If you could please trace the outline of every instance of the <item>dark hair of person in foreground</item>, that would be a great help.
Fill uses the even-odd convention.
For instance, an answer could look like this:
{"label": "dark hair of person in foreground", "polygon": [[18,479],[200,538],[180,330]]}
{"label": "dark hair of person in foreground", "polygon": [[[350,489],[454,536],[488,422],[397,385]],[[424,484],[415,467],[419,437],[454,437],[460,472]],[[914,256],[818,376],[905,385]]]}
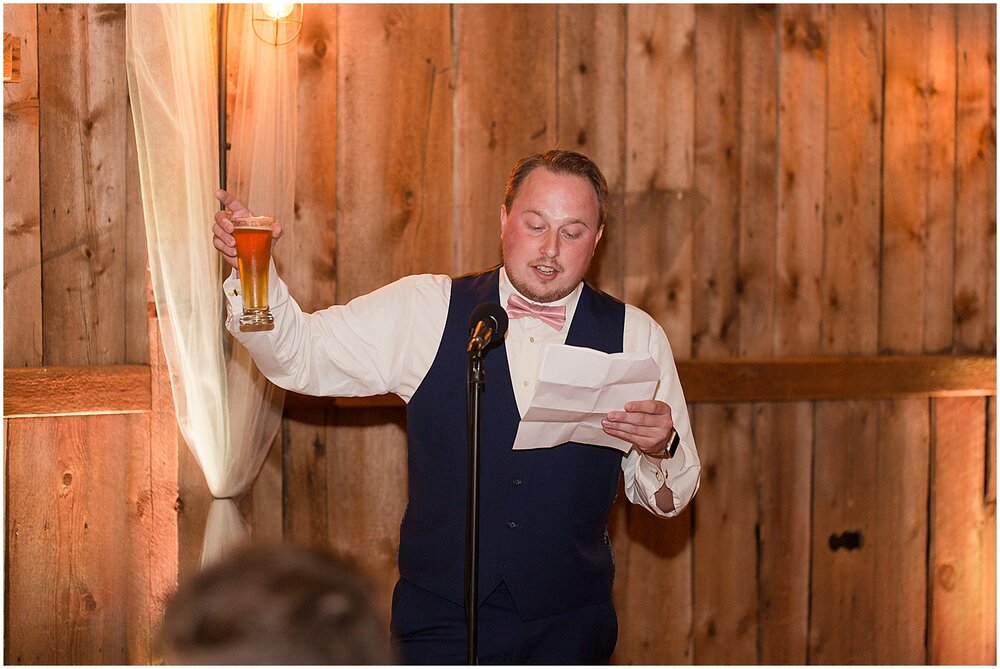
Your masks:
{"label": "dark hair of person in foreground", "polygon": [[182,583],[174,597],[167,603],[162,632],[164,659],[167,664],[240,664],[249,665],[330,664],[335,665],[394,664],[397,660],[389,641],[387,625],[373,608],[366,583],[349,564],[325,552],[288,545],[243,548]]}

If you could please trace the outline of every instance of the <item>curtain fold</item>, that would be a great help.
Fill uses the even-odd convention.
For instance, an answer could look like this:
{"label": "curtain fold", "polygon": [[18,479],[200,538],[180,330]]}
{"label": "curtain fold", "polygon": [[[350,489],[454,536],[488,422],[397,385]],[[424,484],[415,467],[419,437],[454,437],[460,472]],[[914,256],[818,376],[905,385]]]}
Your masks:
{"label": "curtain fold", "polygon": [[[126,66],[136,138],[143,207],[153,291],[180,431],[201,467],[213,498],[232,498],[247,491],[255,479],[280,425],[284,393],[265,379],[242,346],[232,345],[222,323],[222,278],[228,271],[212,244],[211,224],[218,205],[213,195],[219,184],[216,61],[216,5],[128,5],[126,15]],[[230,164],[231,192],[257,210],[291,222],[294,188],[296,62],[293,49],[278,50],[254,38],[245,6],[231,6],[229,42],[239,56],[229,69],[238,72]],[[209,524],[227,529],[206,533],[205,555],[217,555],[216,538],[224,544],[240,534],[228,503],[223,511],[212,510],[229,521]]]}

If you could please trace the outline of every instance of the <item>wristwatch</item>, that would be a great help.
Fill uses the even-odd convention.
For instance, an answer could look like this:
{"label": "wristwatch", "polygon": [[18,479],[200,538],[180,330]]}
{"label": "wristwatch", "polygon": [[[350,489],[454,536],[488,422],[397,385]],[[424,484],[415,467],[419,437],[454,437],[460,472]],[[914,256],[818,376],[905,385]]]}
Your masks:
{"label": "wristwatch", "polygon": [[660,452],[648,454],[652,457],[663,458],[669,459],[674,456],[680,443],[680,439],[679,435],[675,429],[672,429],[671,434],[664,449]]}

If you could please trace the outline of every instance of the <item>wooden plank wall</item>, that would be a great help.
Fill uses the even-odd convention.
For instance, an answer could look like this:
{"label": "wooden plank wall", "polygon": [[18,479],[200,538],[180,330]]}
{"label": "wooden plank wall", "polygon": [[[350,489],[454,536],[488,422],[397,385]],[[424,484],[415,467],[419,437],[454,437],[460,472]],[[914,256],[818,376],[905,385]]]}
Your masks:
{"label": "wooden plank wall", "polygon": [[147,315],[145,236],[138,201],[137,165],[128,104],[124,57],[124,5],[4,5],[4,29],[22,39],[22,83],[4,85],[4,367],[153,364],[151,397],[158,409],[139,413],[5,420],[5,663],[148,663],[156,660],[155,635],[165,598],[176,585],[176,427],[165,369]]}
{"label": "wooden plank wall", "polygon": [[[664,326],[678,359],[708,360],[804,356],[996,354],[996,15],[988,5],[578,5],[309,5],[297,48],[300,66],[296,211],[275,259],[300,304],[309,311],[347,300],[411,272],[463,273],[498,261],[497,216],[506,171],[517,157],[553,146],[583,150],[599,161],[610,183],[610,220],[591,278],[601,287],[648,311]],[[154,321],[147,318],[145,256],[124,72],[124,25],[121,5],[4,5],[5,30],[23,37],[23,83],[5,85],[4,366],[149,364],[155,371],[149,414],[5,419],[6,502],[5,659],[8,663],[154,662],[153,634],[165,592],[196,567],[209,500],[202,477],[172,423]],[[996,659],[995,397],[697,403],[691,407],[704,468],[699,498],[678,519],[663,522],[621,501],[613,513],[620,637],[614,661],[621,664],[994,663]],[[399,408],[349,409],[318,402],[291,407],[257,485],[239,504],[257,537],[329,546],[351,557],[372,581],[384,614],[397,573],[398,526],[406,499],[405,420]]]}

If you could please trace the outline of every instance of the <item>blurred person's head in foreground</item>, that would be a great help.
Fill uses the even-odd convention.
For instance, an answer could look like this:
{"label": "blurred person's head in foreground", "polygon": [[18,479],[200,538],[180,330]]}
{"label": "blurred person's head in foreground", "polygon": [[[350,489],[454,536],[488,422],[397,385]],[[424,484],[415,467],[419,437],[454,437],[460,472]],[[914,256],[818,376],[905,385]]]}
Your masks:
{"label": "blurred person's head in foreground", "polygon": [[217,562],[182,584],[167,605],[163,625],[163,656],[166,664],[352,664],[390,664],[397,662],[389,640],[387,626],[371,605],[368,587],[351,566],[328,553],[286,545],[245,548]]}

